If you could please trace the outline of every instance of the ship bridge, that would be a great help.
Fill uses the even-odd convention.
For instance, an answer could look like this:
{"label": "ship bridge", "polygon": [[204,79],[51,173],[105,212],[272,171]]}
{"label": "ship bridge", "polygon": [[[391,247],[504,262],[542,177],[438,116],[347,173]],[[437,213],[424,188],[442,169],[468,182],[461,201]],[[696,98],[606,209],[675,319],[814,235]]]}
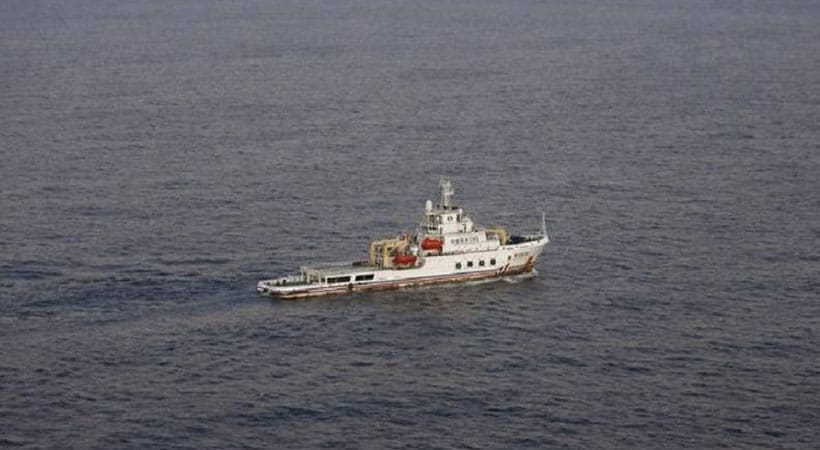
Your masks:
{"label": "ship bridge", "polygon": [[[503,245],[506,238],[506,233],[482,229],[477,227],[471,218],[465,214],[462,208],[454,205],[452,201],[454,190],[450,179],[442,178],[440,182],[440,202],[434,206],[431,200],[427,200],[422,221],[419,226],[419,240],[422,244],[422,249],[441,254],[494,250]],[[437,245],[428,243],[438,241]]]}
{"label": "ship bridge", "polygon": [[466,233],[473,232],[475,227],[474,222],[469,217],[465,215],[463,209],[452,204],[452,198],[454,191],[451,183],[447,178],[442,178],[440,182],[441,200],[434,208],[432,201],[428,200],[425,205],[425,210],[423,219],[420,225],[420,229],[426,234],[442,235],[456,233]]}

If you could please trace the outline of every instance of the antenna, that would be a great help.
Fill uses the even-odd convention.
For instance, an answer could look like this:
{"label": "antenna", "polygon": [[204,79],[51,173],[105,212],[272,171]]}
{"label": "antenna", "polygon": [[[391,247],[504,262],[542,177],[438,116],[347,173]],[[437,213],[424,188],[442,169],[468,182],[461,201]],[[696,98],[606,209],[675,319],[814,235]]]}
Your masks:
{"label": "antenna", "polygon": [[546,217],[545,211],[542,211],[541,231],[541,233],[544,237],[545,236],[547,235],[546,228],[546,224],[545,215]]}

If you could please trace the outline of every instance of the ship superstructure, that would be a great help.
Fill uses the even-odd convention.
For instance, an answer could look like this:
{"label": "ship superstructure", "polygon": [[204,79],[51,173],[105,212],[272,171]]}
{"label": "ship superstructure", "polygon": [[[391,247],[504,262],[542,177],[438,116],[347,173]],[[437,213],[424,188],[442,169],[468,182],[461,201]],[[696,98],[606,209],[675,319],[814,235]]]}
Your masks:
{"label": "ship superstructure", "polygon": [[374,240],[369,244],[367,261],[327,264],[301,267],[299,274],[260,281],[256,287],[259,292],[284,298],[293,298],[428,285],[433,284],[495,279],[532,272],[536,260],[549,240],[543,214],[540,233],[525,235],[509,235],[504,227],[478,227],[462,208],[453,204],[454,187],[448,179],[442,178],[440,182],[440,201],[435,206],[431,200],[426,201],[423,215],[415,234],[402,234],[393,238]]}

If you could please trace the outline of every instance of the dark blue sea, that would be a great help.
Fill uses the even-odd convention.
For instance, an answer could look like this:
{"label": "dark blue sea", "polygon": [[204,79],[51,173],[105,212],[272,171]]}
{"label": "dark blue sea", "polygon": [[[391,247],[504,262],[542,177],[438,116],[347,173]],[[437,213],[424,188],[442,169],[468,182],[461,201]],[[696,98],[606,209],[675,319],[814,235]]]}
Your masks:
{"label": "dark blue sea", "polygon": [[[290,1],[236,0],[5,0],[0,3],[0,448],[45,449],[550,449],[682,448],[812,449],[820,442],[820,2],[809,0],[764,1],[388,0]],[[397,291],[287,302],[256,295],[257,280],[295,271],[302,263],[363,258],[369,239],[414,230],[426,199],[436,199],[439,176],[452,178],[457,200],[480,225],[503,224],[518,232],[537,232],[543,209],[551,239],[532,279],[450,288]]]}

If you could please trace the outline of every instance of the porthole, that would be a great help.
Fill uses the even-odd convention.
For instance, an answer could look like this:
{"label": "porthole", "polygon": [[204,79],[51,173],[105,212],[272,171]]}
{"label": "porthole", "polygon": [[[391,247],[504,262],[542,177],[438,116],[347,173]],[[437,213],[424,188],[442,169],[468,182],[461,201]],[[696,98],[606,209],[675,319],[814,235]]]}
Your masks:
{"label": "porthole", "polygon": [[490,260],[490,265],[494,265],[492,266],[496,265],[496,259],[494,258]]}
{"label": "porthole", "polygon": [[455,265],[455,267],[457,270],[461,270],[462,266],[461,262],[457,262]]}
{"label": "porthole", "polygon": [[472,261],[468,261],[467,263],[467,267],[469,268],[473,267],[473,263]]}
{"label": "porthole", "polygon": [[479,266],[481,267],[485,266],[485,262],[484,260],[480,260],[479,262]]}

